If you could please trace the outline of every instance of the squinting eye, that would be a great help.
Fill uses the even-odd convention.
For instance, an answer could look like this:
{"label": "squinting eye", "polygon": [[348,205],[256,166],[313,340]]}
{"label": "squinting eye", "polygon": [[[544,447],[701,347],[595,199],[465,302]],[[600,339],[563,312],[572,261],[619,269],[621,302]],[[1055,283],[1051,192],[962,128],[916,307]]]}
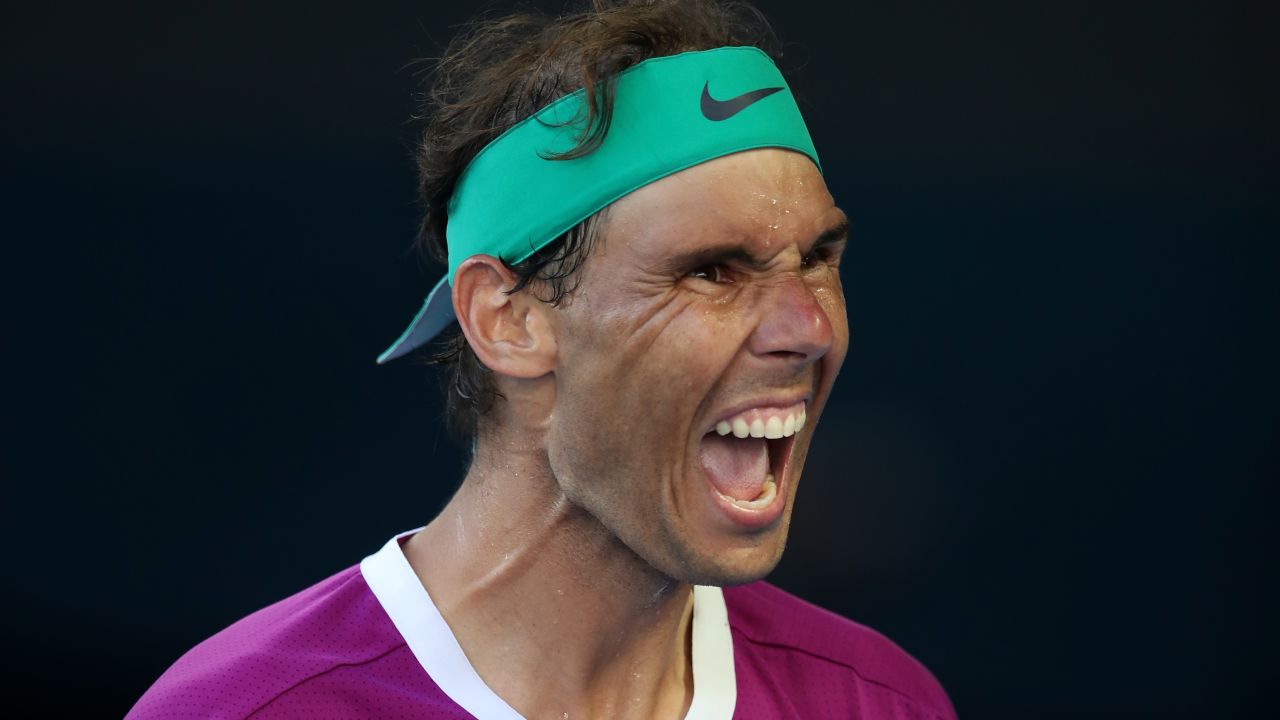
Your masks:
{"label": "squinting eye", "polygon": [[803,268],[811,268],[817,265],[828,263],[832,260],[836,253],[831,249],[827,247],[819,247],[810,252],[809,254],[803,257],[801,263]]}
{"label": "squinting eye", "polygon": [[714,283],[726,283],[731,282],[731,279],[723,266],[718,264],[700,267],[688,273],[686,277],[690,277],[707,280]]}

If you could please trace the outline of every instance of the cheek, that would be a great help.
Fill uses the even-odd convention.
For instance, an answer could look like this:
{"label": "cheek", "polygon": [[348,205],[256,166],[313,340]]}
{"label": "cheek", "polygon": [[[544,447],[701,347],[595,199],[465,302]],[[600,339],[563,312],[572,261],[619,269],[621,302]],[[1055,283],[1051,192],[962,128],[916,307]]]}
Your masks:
{"label": "cheek", "polygon": [[588,332],[573,333],[573,342],[560,344],[561,359],[557,374],[556,431],[553,443],[575,456],[562,458],[561,466],[579,472],[588,465],[597,473],[607,466],[615,473],[629,471],[653,475],[675,471],[681,465],[701,404],[712,395],[742,332],[730,318],[697,303],[683,302],[621,317],[616,313],[597,313],[581,320],[593,323]]}
{"label": "cheek", "polygon": [[816,300],[826,316],[832,331],[832,344],[830,349],[822,359],[822,380],[826,390],[829,390],[845,359],[849,347],[850,335],[845,298],[838,273],[834,272],[822,282],[811,285]]}
{"label": "cheek", "polygon": [[656,420],[667,416],[668,390],[672,383],[661,375],[660,368],[667,363],[655,357],[662,351],[630,325],[613,316],[587,313],[582,319],[582,333],[571,327],[571,341],[559,343],[559,361],[556,373],[556,403],[549,451],[557,476],[576,485],[580,492],[603,493],[611,484],[610,479],[641,471],[661,425]]}
{"label": "cheek", "polygon": [[833,353],[843,359],[849,340],[849,329],[845,299],[839,284],[819,297],[819,302],[827,316],[832,327],[834,339]]}
{"label": "cheek", "polygon": [[806,283],[818,304],[827,316],[834,333],[839,336],[847,336],[847,327],[846,304],[842,283],[839,273],[838,268],[829,266],[825,269],[818,271],[806,279]]}
{"label": "cheek", "polygon": [[592,387],[601,402],[634,412],[657,410],[656,401],[671,402],[673,398],[688,398],[690,393],[706,394],[706,378],[718,374],[717,365],[723,367],[739,342],[741,333],[734,320],[732,304],[717,305],[698,298],[676,297],[626,308],[608,307],[588,308],[579,320],[583,332],[572,333],[578,340],[562,352],[562,366],[574,381]]}
{"label": "cheek", "polygon": [[705,414],[706,404],[720,395],[735,360],[750,335],[754,322],[751,308],[740,302],[717,303],[705,300],[696,300],[663,327],[662,332],[647,345],[646,351],[636,364],[653,382],[674,412],[671,418],[686,422],[680,430],[685,440],[693,430],[691,423]]}

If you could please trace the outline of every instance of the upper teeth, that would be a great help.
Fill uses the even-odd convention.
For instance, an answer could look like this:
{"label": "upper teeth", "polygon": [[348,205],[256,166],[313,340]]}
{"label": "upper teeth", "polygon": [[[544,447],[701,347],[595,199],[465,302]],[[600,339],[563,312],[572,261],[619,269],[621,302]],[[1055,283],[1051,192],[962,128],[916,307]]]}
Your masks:
{"label": "upper teeth", "polygon": [[715,430],[719,436],[725,436],[731,433],[738,438],[752,437],[756,438],[777,439],[792,436],[804,427],[806,419],[806,412],[803,402],[796,407],[785,409],[752,409],[721,421],[716,425]]}

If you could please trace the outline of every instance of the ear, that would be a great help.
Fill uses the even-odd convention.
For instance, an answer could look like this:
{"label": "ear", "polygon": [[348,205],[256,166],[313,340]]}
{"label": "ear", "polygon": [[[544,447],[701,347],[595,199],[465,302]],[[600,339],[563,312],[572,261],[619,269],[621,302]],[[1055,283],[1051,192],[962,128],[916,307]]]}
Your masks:
{"label": "ear", "polygon": [[515,286],[517,278],[500,260],[488,255],[474,255],[463,261],[453,277],[452,298],[458,322],[470,346],[482,363],[494,372],[513,377],[530,379],[549,374],[555,366],[556,342],[552,327],[545,316],[549,309],[547,305],[525,291],[507,295],[507,290]]}

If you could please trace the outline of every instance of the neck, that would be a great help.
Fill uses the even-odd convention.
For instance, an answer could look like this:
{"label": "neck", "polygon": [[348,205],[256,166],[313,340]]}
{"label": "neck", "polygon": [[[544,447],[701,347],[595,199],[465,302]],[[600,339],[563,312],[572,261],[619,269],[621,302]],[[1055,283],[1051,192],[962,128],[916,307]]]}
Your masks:
{"label": "neck", "polygon": [[542,450],[529,444],[485,438],[460,489],[437,518],[405,545],[405,554],[483,681],[525,717],[682,717],[692,697],[690,626],[692,618],[692,588],[657,572],[589,514],[569,501],[558,487]]}

